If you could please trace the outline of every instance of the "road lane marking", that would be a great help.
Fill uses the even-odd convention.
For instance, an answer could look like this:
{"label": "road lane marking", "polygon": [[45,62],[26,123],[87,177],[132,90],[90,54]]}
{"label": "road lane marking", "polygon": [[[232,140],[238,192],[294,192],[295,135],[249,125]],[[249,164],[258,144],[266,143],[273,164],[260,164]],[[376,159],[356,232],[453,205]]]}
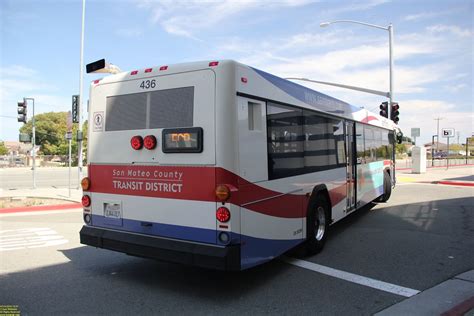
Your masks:
{"label": "road lane marking", "polygon": [[290,264],[313,271],[330,276],[351,282],[383,291],[395,294],[406,297],[410,297],[415,295],[419,293],[420,291],[377,280],[347,272],[335,269],[314,263],[294,258],[282,257],[282,260]]}
{"label": "road lane marking", "polygon": [[0,252],[4,251],[8,251],[26,249],[55,246],[68,243],[67,239],[60,235],[55,231],[49,228],[24,228],[26,229],[8,230],[0,231]]}

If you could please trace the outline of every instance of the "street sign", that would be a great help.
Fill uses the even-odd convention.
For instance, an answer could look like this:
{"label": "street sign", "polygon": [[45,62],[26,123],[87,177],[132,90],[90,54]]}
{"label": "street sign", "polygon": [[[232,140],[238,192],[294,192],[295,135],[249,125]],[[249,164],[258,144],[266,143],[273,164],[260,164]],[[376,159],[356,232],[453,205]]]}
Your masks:
{"label": "street sign", "polygon": [[72,128],[73,120],[71,111],[68,111],[67,114],[67,129],[68,133],[71,132],[72,132]]}
{"label": "street sign", "polygon": [[65,139],[67,140],[71,140],[72,138],[72,131],[70,132],[68,131],[65,135]]}
{"label": "street sign", "polygon": [[411,137],[419,137],[420,135],[420,128],[411,128]]}
{"label": "street sign", "polygon": [[454,137],[455,131],[455,129],[453,128],[446,128],[442,129],[442,137],[447,138]]}

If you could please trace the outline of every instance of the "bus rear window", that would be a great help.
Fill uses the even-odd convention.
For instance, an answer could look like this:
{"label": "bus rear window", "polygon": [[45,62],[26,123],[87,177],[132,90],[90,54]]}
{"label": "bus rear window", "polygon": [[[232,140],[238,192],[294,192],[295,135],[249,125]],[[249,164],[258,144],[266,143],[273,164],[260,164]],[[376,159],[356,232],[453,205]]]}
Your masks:
{"label": "bus rear window", "polygon": [[182,127],[189,127],[193,126],[194,87],[177,88],[148,92],[106,97],[106,114],[105,131],[114,131],[146,129]]}

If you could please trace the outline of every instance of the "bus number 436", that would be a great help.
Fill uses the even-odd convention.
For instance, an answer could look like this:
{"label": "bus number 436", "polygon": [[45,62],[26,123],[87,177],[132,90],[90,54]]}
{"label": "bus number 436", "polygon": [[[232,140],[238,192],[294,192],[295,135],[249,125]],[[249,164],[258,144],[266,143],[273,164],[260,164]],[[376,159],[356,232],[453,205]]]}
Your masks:
{"label": "bus number 436", "polygon": [[143,89],[148,89],[157,87],[156,86],[156,81],[154,80],[145,80],[143,81],[142,81],[139,87]]}

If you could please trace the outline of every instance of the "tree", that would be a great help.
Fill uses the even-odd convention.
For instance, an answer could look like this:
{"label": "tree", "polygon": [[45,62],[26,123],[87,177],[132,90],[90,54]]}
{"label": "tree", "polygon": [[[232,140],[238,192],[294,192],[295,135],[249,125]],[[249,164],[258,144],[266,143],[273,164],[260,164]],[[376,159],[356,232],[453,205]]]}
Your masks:
{"label": "tree", "polygon": [[8,150],[4,144],[4,142],[0,142],[0,155],[6,155],[8,154]]}
{"label": "tree", "polygon": [[[46,155],[68,155],[68,141],[64,138],[67,131],[67,112],[49,112],[35,115],[36,135],[36,144],[41,146],[41,152]],[[72,131],[73,135],[72,144],[72,150],[73,156],[77,151],[77,143],[75,136],[77,133],[77,124],[74,123]],[[20,133],[26,133],[32,136],[32,121],[30,120],[20,128]],[[83,145],[85,151],[87,144],[87,120],[83,125],[83,130],[84,136]]]}

